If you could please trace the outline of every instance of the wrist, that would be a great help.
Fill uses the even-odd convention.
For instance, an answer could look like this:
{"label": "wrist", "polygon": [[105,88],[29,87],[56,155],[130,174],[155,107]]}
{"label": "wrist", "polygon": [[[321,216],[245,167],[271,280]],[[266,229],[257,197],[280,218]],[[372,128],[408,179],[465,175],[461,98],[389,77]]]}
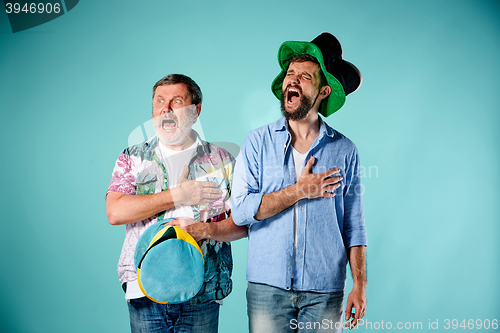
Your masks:
{"label": "wrist", "polygon": [[353,289],[355,289],[366,290],[367,284],[367,283],[366,279],[360,279],[358,280],[354,280],[353,283]]}
{"label": "wrist", "polygon": [[285,189],[285,194],[288,196],[290,205],[292,205],[296,203],[298,201],[303,198],[304,193],[301,194],[300,188],[298,183],[296,183],[286,188]]}
{"label": "wrist", "polygon": [[174,207],[180,205],[184,203],[183,193],[180,187],[176,187],[172,189],[171,189],[165,192],[170,192],[171,200],[172,198],[172,203]]}
{"label": "wrist", "polygon": [[218,229],[217,223],[213,222],[207,223],[206,221],[204,224],[203,222],[204,228],[204,239],[212,239],[216,236],[217,232],[217,227]]}

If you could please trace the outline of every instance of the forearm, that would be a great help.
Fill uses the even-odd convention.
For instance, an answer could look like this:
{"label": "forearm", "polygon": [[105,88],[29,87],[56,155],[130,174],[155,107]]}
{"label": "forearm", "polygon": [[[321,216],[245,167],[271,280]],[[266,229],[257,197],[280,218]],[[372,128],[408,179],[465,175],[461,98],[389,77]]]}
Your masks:
{"label": "forearm", "polygon": [[108,221],[113,225],[120,225],[137,222],[150,217],[175,206],[172,194],[172,190],[167,190],[159,193],[144,195],[129,195],[118,192],[109,192],[106,199],[106,206]]}
{"label": "forearm", "polygon": [[298,189],[298,183],[272,193],[265,194],[262,198],[258,211],[255,215],[255,219],[262,220],[273,216],[281,212],[294,204],[301,199],[300,192]]}
{"label": "forearm", "polygon": [[348,249],[348,256],[352,274],[353,280],[353,287],[356,288],[366,289],[367,282],[366,269],[366,253],[365,246],[356,246]]}
{"label": "forearm", "polygon": [[356,246],[348,249],[347,254],[349,259],[353,280],[353,288],[349,295],[346,303],[345,320],[345,327],[352,329],[357,325],[359,320],[363,318],[366,310],[366,303],[367,305],[366,294],[367,279],[366,274],[366,259],[365,246]]}
{"label": "forearm", "polygon": [[231,216],[228,218],[217,222],[205,223],[207,227],[207,239],[212,239],[212,240],[228,242],[234,241],[248,236],[248,228],[245,226],[239,226],[235,225]]}
{"label": "forearm", "polygon": [[198,222],[191,224],[183,226],[181,223],[181,228],[187,232],[197,241],[205,239],[210,239],[218,241],[230,242],[248,236],[248,230],[246,226],[239,226],[235,225],[233,221],[232,216],[228,218],[220,221],[214,222]]}

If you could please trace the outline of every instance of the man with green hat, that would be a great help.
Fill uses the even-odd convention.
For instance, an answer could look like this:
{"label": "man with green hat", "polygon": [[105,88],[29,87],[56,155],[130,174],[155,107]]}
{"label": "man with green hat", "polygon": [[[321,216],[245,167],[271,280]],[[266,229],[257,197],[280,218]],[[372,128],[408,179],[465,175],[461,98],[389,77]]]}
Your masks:
{"label": "man with green hat", "polygon": [[366,308],[366,269],[365,248],[367,241],[363,208],[359,158],[356,147],[349,139],[326,124],[318,114],[328,117],[342,107],[348,94],[355,91],[361,85],[361,74],[355,66],[342,59],[342,48],[337,39],[329,33],[323,33],[310,42],[284,42],[279,49],[278,58],[282,70],[272,84],[272,92],[281,100],[282,118],[275,122],[250,132],[244,142],[236,163],[232,193],[233,220],[238,225],[247,225],[249,236],[247,272],[247,301],[250,332],[306,332],[322,331],[343,332],[342,316],[347,262],[349,262],[353,277],[353,288],[347,299],[345,319],[345,326],[352,329],[363,316]]}

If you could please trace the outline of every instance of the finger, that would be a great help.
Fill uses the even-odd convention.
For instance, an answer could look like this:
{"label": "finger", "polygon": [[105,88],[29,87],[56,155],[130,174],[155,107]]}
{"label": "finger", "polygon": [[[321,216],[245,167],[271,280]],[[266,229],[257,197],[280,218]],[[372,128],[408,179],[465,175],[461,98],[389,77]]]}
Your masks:
{"label": "finger", "polygon": [[359,319],[362,319],[364,317],[366,309],[366,306],[365,306],[358,312],[360,312],[359,315]]}
{"label": "finger", "polygon": [[202,196],[205,197],[210,198],[219,197],[221,196],[223,192],[220,190],[216,188],[204,188],[201,192]]}
{"label": "finger", "polygon": [[179,226],[180,226],[181,222],[180,223],[179,219],[175,219],[170,221],[169,220],[168,225]]}
{"label": "finger", "polygon": [[347,305],[345,313],[345,320],[348,321],[352,315],[352,305],[354,305],[350,302],[348,302]]}
{"label": "finger", "polygon": [[339,183],[343,178],[344,177],[338,176],[337,177],[333,177],[324,179],[323,182],[323,186],[327,186],[333,184]]}
{"label": "finger", "polygon": [[199,185],[200,185],[205,188],[218,188],[218,184],[217,184],[213,182],[207,181],[198,181]]}
{"label": "finger", "polygon": [[321,173],[322,176],[326,178],[336,174],[340,172],[340,169],[338,168],[334,168],[329,170],[322,172],[324,173]]}
{"label": "finger", "polygon": [[340,187],[340,184],[338,183],[334,183],[336,184],[328,185],[323,187],[323,191],[328,192],[332,192],[336,190],[336,189]]}
{"label": "finger", "polygon": [[191,218],[185,217],[181,219],[181,224],[180,222],[181,227],[186,227],[193,224],[197,223],[198,221],[195,220]]}
{"label": "finger", "polygon": [[181,176],[179,178],[178,183],[180,183],[186,180],[187,180],[188,175],[189,171],[189,170],[188,166],[184,166],[183,169]]}
{"label": "finger", "polygon": [[353,322],[353,326],[351,327],[355,327],[356,326],[358,321],[360,318],[360,311],[358,311],[359,307],[355,307],[356,311],[355,312]]}
{"label": "finger", "polygon": [[310,173],[315,160],[315,159],[312,155],[311,157],[308,161],[304,167],[304,168],[301,174],[304,175],[305,175]]}
{"label": "finger", "polygon": [[201,194],[201,198],[200,199],[205,203],[213,202],[214,201],[219,200],[222,196],[222,192],[218,190],[212,191],[214,190],[206,191],[208,190],[204,190]]}
{"label": "finger", "polygon": [[197,203],[200,204],[209,204],[213,202],[214,200],[207,198],[200,198]]}

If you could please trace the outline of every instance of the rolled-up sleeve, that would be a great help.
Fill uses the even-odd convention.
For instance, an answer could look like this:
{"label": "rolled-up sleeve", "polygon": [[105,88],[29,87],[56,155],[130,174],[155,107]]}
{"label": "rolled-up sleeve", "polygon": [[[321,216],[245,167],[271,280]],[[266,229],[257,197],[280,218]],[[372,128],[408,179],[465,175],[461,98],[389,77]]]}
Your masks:
{"label": "rolled-up sleeve", "polygon": [[260,206],[262,198],[264,194],[260,189],[259,183],[260,173],[258,160],[259,156],[257,147],[250,134],[244,141],[239,154],[236,159],[231,200],[232,208],[233,220],[236,225],[249,225],[253,223],[260,222],[254,217]]}
{"label": "rolled-up sleeve", "polygon": [[360,170],[360,165],[358,153],[355,147],[350,159],[349,165],[346,171],[346,187],[344,193],[344,212],[343,235],[344,243],[346,248],[357,246],[367,245],[367,239],[363,203],[363,197],[362,197],[364,189],[361,183]]}

